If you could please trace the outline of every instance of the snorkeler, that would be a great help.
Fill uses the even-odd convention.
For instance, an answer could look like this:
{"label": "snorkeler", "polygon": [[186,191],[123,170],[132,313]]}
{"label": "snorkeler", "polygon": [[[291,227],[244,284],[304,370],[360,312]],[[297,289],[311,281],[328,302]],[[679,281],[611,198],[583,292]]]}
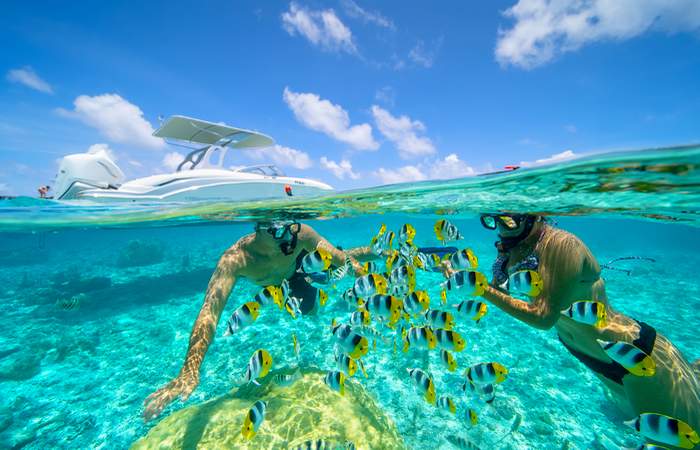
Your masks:
{"label": "snorkeler", "polygon": [[[633,319],[611,309],[608,302],[599,264],[584,243],[574,235],[547,224],[542,216],[505,214],[481,215],[481,223],[486,229],[497,230],[500,239],[496,244],[498,254],[493,267],[493,279],[483,294],[484,298],[508,314],[533,327],[545,330],[555,327],[560,341],[570,353],[595,373],[609,389],[613,398],[623,411],[630,416],[651,412],[683,420],[696,430],[700,430],[700,360],[690,365],[674,345],[650,325]],[[637,376],[620,363],[623,359],[610,359],[609,342],[619,342],[632,344],[653,359],[656,367],[653,376]],[[514,297],[507,283],[512,274],[521,271],[538,271],[543,283],[541,292],[527,302]],[[593,317],[587,325],[580,317],[572,317],[571,309],[579,316],[595,316],[597,311],[599,321]],[[454,272],[446,262],[446,276]]]}
{"label": "snorkeler", "polygon": [[359,248],[343,252],[332,245],[309,226],[294,221],[257,223],[254,233],[244,236],[223,253],[209,282],[202,307],[192,329],[189,346],[183,366],[178,376],[144,400],[144,420],[152,420],[161,410],[179,396],[185,401],[199,384],[199,370],[207,350],[213,339],[216,328],[229,296],[238,279],[245,278],[259,286],[278,285],[285,279],[289,282],[290,295],[301,300],[300,309],[303,315],[313,314],[316,307],[317,288],[310,284],[307,275],[300,271],[304,257],[318,249],[324,249],[332,256],[332,265],[339,266],[345,264],[347,256],[356,274],[362,274],[363,270],[357,259],[367,258],[368,248]]}

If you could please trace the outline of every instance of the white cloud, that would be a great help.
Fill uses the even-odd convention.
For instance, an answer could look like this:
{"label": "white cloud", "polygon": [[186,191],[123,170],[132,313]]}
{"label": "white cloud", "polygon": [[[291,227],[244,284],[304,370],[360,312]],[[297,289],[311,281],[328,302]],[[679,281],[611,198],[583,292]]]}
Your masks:
{"label": "white cloud", "polygon": [[[413,48],[409,51],[408,58],[415,64],[428,68],[432,67],[443,42],[443,38],[441,37],[433,42],[432,46],[427,47],[423,40],[419,40]],[[400,66],[397,66],[397,69],[403,68],[403,61]]]}
{"label": "white cloud", "polygon": [[572,124],[569,124],[564,127],[567,132],[574,134],[578,131],[576,126]]}
{"label": "white cloud", "polygon": [[395,169],[390,169],[380,168],[373,174],[377,177],[385,184],[422,181],[430,179],[451,179],[477,175],[478,172],[459,158],[458,154],[452,153],[444,158],[426,162],[422,164],[405,166]]}
{"label": "white cloud", "polygon": [[313,164],[309,155],[305,152],[291,148],[279,145],[275,145],[267,148],[243,150],[245,154],[252,159],[260,161],[261,160],[271,161],[280,166],[292,167],[298,169],[309,169]]}
{"label": "white cloud", "polygon": [[384,136],[396,145],[402,159],[406,159],[433,154],[436,150],[430,139],[426,137],[417,136],[417,133],[424,132],[426,129],[423,123],[417,120],[413,120],[406,116],[394,117],[387,111],[374,104],[372,111],[377,127]]}
{"label": "white cloud", "polygon": [[456,154],[452,153],[443,159],[435,161],[431,166],[429,170],[429,175],[431,179],[447,179],[460,178],[468,176],[472,176],[477,173],[475,169],[467,164],[459,158]]}
{"label": "white cloud", "polygon": [[139,107],[131,103],[117,94],[105,94],[94,96],[81,95],[74,100],[74,110],[70,111],[59,108],[58,113],[66,117],[76,118],[96,129],[105,137],[115,142],[153,149],[160,149],[165,147],[165,143],[161,139],[151,136],[154,130],[149,122],[143,117],[143,113]]}
{"label": "white cloud", "polygon": [[318,11],[306,9],[294,2],[290,2],[289,10],[282,14],[283,27],[292,36],[298,34],[304,37],[314,45],[331,52],[342,51],[352,54],[358,53],[354,42],[351,30],[338,18],[333,9]]}
{"label": "white cloud", "polygon": [[339,163],[334,161],[330,160],[324,156],[320,158],[320,163],[322,168],[327,170],[333,173],[336,177],[343,180],[346,176],[351,179],[355,180],[359,178],[359,174],[353,171],[351,162],[346,159],[342,159]]}
{"label": "white cloud", "polygon": [[624,40],[632,38],[650,30],[671,32],[692,31],[700,28],[700,2],[695,0],[520,0],[516,4],[504,12],[505,16],[515,21],[511,29],[499,30],[499,36],[495,52],[496,59],[503,65],[511,64],[527,69],[544,64],[559,54],[574,51],[587,44],[603,40]]}
{"label": "white cloud", "polygon": [[293,112],[298,121],[310,129],[321,132],[337,140],[347,143],[360,150],[375,150],[379,148],[379,144],[373,139],[371,126],[367,123],[351,126],[348,113],[339,105],[334,104],[327,100],[320,98],[317,94],[309,93],[296,93],[285,87],[283,95],[283,99]]}
{"label": "white cloud", "polygon": [[10,186],[5,183],[0,183],[0,195],[11,195],[13,192]]}
{"label": "white cloud", "polygon": [[20,69],[13,69],[8,72],[6,76],[7,80],[11,82],[22,84],[35,90],[53,95],[53,89],[48,83],[37,75],[31,67],[28,66]]}
{"label": "white cloud", "polygon": [[526,167],[533,167],[547,165],[577,158],[581,156],[575,153],[571,150],[567,150],[560,153],[555,154],[547,158],[539,159],[535,161],[521,161],[519,166]]}
{"label": "white cloud", "polygon": [[140,162],[136,160],[131,159],[127,161],[131,166],[139,168],[143,167],[143,164]]}
{"label": "white cloud", "polygon": [[170,152],[165,154],[161,163],[164,168],[172,172],[174,172],[182,161],[184,160],[185,156],[178,152]]}
{"label": "white cloud", "polygon": [[378,12],[374,11],[368,11],[359,6],[357,3],[352,0],[344,0],[342,3],[346,14],[350,17],[359,19],[366,23],[371,23],[380,27],[395,30],[396,28],[393,22]]}
{"label": "white cloud", "polygon": [[104,153],[108,158],[116,163],[117,159],[114,153],[107,144],[103,143],[98,143],[90,146],[86,152],[86,153],[91,154],[97,154]]}
{"label": "white cloud", "polygon": [[395,102],[396,94],[395,90],[390,86],[385,86],[375,92],[375,100],[388,106],[393,106]]}
{"label": "white cloud", "polygon": [[384,184],[389,184],[409,182],[422,181],[426,180],[427,177],[418,166],[407,165],[396,169],[389,169],[381,168],[376,171],[375,174]]}

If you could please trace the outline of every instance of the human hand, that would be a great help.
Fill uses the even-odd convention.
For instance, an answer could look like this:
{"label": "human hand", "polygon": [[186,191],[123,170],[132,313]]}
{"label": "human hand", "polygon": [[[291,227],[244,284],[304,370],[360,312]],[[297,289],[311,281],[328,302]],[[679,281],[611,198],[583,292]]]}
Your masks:
{"label": "human hand", "polygon": [[354,272],[357,277],[365,275],[367,273],[363,267],[356,259],[352,258],[351,257],[351,262],[352,268]]}
{"label": "human hand", "polygon": [[199,372],[183,371],[174,379],[146,398],[144,402],[144,411],[143,415],[144,421],[149,421],[157,417],[164,408],[179,396],[184,401],[186,401],[199,383]]}
{"label": "human hand", "polygon": [[448,278],[457,272],[453,269],[449,260],[442,260],[440,264],[440,269],[442,273],[445,278]]}

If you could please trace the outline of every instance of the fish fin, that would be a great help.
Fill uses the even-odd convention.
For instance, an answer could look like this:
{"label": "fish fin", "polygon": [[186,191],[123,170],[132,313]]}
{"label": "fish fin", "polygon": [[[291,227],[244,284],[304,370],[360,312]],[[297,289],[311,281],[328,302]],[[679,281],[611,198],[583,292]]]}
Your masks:
{"label": "fish fin", "polygon": [[596,339],[596,340],[600,346],[604,349],[605,347],[609,342],[600,339]]}
{"label": "fish fin", "polygon": [[636,428],[636,424],[637,418],[635,417],[636,418],[627,421],[623,421],[623,425],[624,424],[630,427],[635,428]]}
{"label": "fish fin", "polygon": [[257,380],[254,379],[250,381],[257,386],[261,386],[261,385]]}
{"label": "fish fin", "polygon": [[359,360],[359,364],[362,372],[366,379],[368,376],[363,362],[361,361],[363,360]]}

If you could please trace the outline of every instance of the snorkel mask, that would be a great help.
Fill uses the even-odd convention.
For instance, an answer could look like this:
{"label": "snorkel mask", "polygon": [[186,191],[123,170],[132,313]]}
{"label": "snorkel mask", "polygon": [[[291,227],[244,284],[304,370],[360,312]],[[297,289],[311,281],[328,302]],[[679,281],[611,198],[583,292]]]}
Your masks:
{"label": "snorkel mask", "polygon": [[294,221],[275,221],[271,222],[262,222],[256,223],[255,231],[265,230],[275,240],[280,242],[280,249],[285,255],[289,255],[293,253],[297,244],[297,236],[301,227],[301,223]]}
{"label": "snorkel mask", "polygon": [[496,247],[500,250],[507,251],[514,247],[528,236],[531,232],[534,225],[538,220],[538,216],[525,214],[482,214],[480,220],[483,227],[490,230],[500,230],[515,231],[522,227],[521,232],[516,235],[504,236],[499,232],[500,241],[496,242]]}

